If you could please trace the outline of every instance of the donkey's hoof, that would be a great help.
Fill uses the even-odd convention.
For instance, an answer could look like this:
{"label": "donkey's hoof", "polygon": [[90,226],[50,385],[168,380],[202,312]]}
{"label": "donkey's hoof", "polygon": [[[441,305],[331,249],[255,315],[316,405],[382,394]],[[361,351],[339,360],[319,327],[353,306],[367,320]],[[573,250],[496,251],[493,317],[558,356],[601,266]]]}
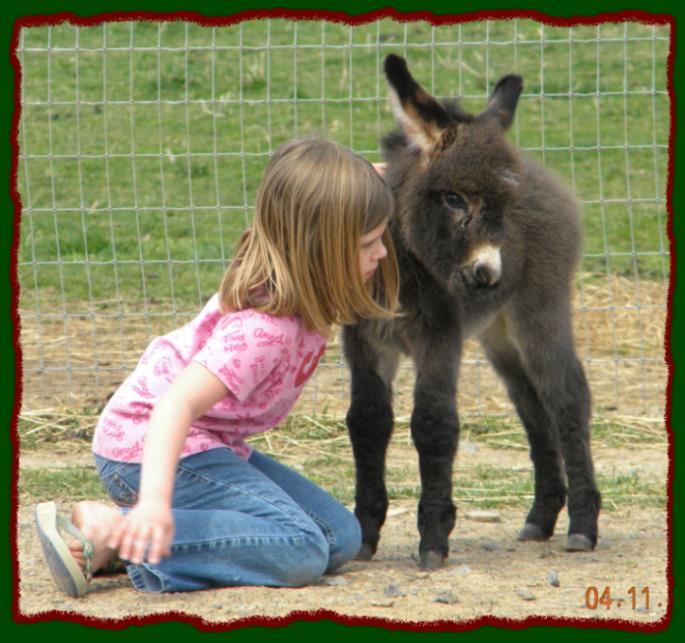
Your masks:
{"label": "donkey's hoof", "polygon": [[569,534],[566,546],[566,551],[571,552],[585,552],[592,551],[594,548],[592,541],[585,535],[578,533]]}
{"label": "donkey's hoof", "polygon": [[420,553],[420,568],[427,571],[436,570],[445,566],[446,557],[435,551],[426,551]]}
{"label": "donkey's hoof", "polygon": [[526,523],[518,534],[517,539],[520,541],[544,541],[549,539],[549,536],[545,534],[539,526],[532,523]]}
{"label": "donkey's hoof", "polygon": [[367,561],[371,560],[375,552],[371,545],[367,543],[362,543],[361,547],[359,551],[356,556],[357,560]]}

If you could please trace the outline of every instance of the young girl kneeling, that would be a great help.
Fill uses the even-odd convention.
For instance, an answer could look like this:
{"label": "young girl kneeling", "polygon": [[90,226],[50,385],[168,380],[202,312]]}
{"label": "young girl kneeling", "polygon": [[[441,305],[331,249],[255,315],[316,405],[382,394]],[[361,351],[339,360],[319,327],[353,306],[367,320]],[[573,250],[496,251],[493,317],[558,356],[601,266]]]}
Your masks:
{"label": "young girl kneeling", "polygon": [[109,564],[116,555],[123,560],[134,587],[145,592],[173,592],[242,585],[299,586],[310,584],[355,556],[360,548],[360,528],[355,517],[329,494],[299,474],[247,445],[245,438],[278,425],[294,405],[322,355],[333,324],[354,323],[359,317],[391,317],[397,301],[398,274],[386,224],[393,209],[393,196],[373,166],[364,159],[331,142],[311,138],[285,143],[271,158],[258,191],[252,228],[243,234],[217,294],[211,298],[197,317],[182,327],[152,341],[137,366],[110,399],[97,424],[93,446],[98,474],[116,506],[88,500],[75,505],[69,521],[59,515],[54,502],[36,506],[37,531],[56,584],[74,597],[85,593],[92,573]]}

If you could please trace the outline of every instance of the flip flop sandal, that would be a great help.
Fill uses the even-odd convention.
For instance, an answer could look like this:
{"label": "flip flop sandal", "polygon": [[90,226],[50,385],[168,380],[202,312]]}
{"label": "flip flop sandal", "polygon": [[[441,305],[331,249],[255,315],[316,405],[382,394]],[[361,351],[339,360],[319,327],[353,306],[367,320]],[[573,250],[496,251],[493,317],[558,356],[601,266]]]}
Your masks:
{"label": "flip flop sandal", "polygon": [[[86,592],[92,576],[93,545],[73,523],[57,513],[56,503],[51,502],[37,504],[35,510],[35,520],[37,531],[43,551],[54,581],[60,589],[73,597],[83,596]],[[85,573],[71,553],[67,544],[59,531],[64,531],[80,541],[83,546],[83,554],[85,562]]]}

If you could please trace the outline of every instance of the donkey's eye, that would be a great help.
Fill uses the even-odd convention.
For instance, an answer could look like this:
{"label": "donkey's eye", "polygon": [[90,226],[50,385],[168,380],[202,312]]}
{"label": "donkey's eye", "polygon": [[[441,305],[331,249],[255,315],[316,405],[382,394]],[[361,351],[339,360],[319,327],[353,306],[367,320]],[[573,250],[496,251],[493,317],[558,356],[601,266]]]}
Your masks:
{"label": "donkey's eye", "polygon": [[444,194],[444,198],[446,203],[450,208],[457,209],[467,209],[467,204],[463,197],[456,193],[451,191]]}

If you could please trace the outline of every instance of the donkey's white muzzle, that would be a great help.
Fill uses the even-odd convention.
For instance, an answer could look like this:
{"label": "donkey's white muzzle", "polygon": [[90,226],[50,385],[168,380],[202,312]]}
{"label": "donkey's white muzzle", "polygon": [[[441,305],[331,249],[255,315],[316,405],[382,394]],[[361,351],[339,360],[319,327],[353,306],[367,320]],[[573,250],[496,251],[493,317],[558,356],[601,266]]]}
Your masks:
{"label": "donkey's white muzzle", "polygon": [[478,288],[490,288],[496,286],[501,277],[502,267],[500,247],[488,244],[484,244],[475,248],[463,266],[461,273],[464,280],[469,287]]}

